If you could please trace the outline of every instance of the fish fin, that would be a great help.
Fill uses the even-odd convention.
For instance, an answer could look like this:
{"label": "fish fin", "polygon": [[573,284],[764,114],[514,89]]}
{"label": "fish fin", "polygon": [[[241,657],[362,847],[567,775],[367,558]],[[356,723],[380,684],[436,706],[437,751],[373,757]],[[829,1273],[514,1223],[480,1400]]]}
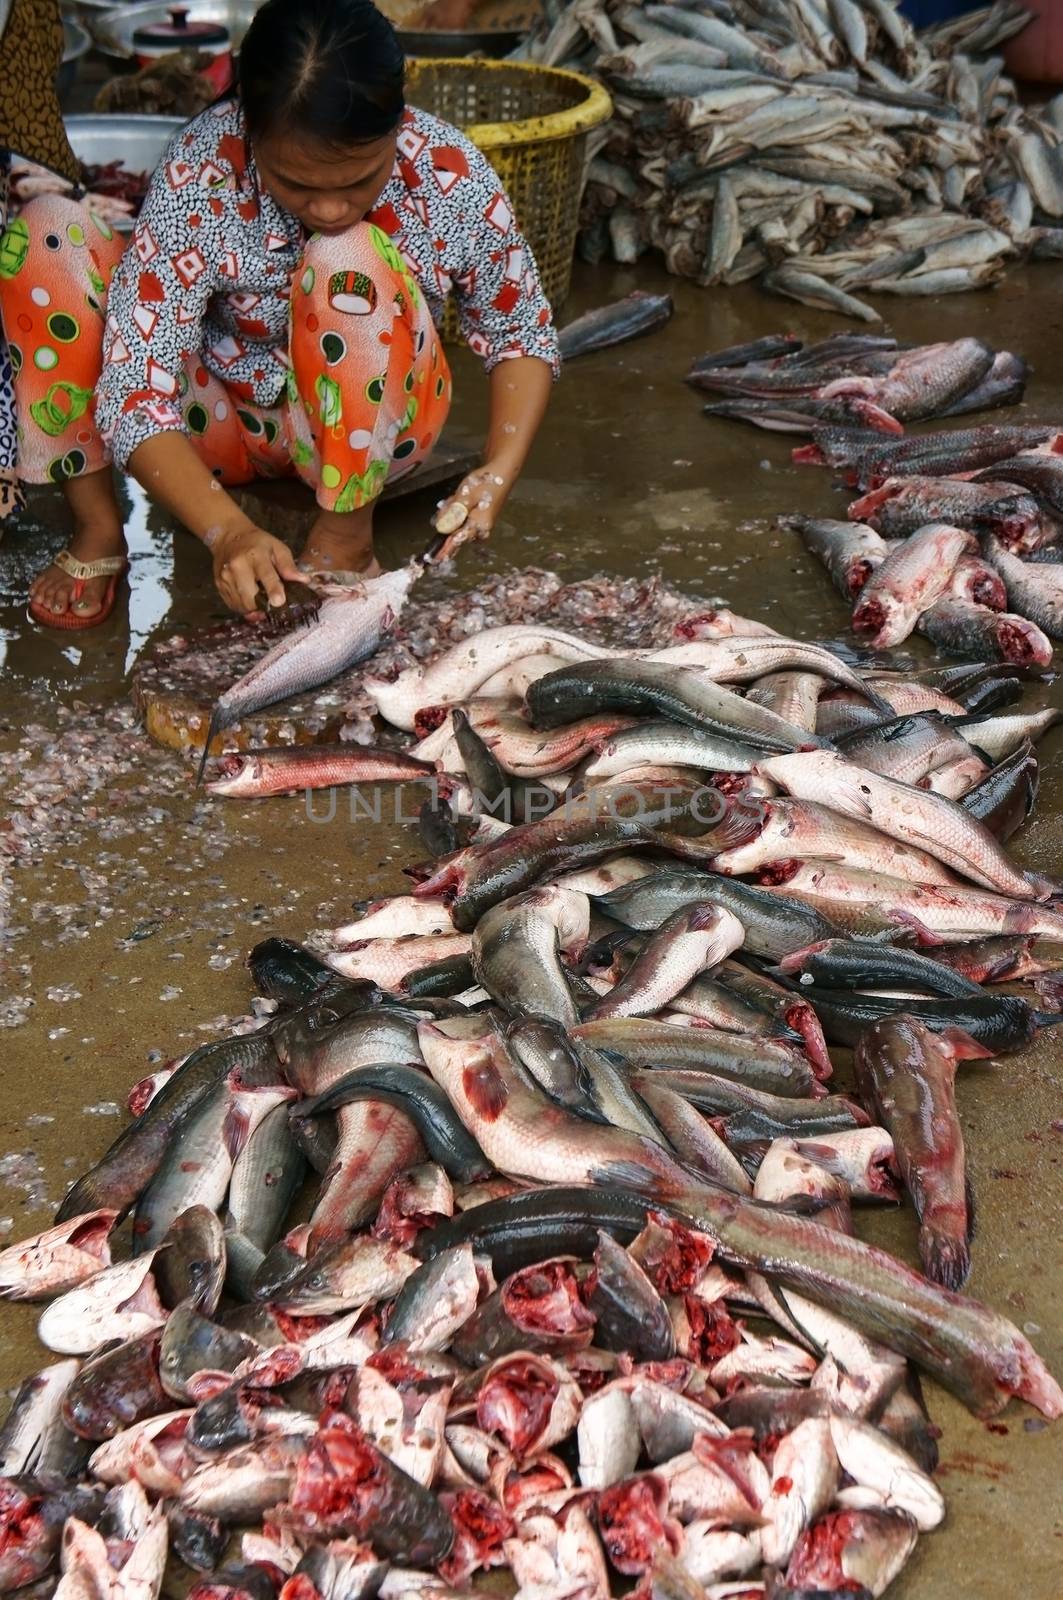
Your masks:
{"label": "fish fin", "polygon": [[[1036,974],[1032,979],[1032,985],[1047,1012],[1063,1012],[1063,972]],[[1048,1022],[1038,1022],[1038,1026],[1048,1026]],[[1045,1012],[1037,1012],[1037,1018],[1043,1016]],[[1054,1016],[1050,1020],[1055,1021],[1060,1020]]]}
{"label": "fish fin", "polygon": [[1042,1010],[1034,1010],[1032,1014],[1034,1022],[1039,1030],[1040,1029],[1063,1024],[1063,1014]]}
{"label": "fish fin", "polygon": [[961,1027],[953,1025],[939,1031],[937,1037],[950,1051],[955,1062],[967,1060],[992,1059],[994,1052],[972,1036],[969,1032]]}
{"label": "fish fin", "polygon": [[927,1277],[944,1288],[954,1292],[960,1292],[969,1275],[971,1263],[968,1240],[939,1232],[931,1227],[921,1227],[919,1237],[919,1252]]}
{"label": "fish fin", "polygon": [[659,1178],[648,1166],[644,1166],[634,1160],[624,1160],[616,1159],[588,1171],[587,1180],[592,1185],[611,1189],[624,1188],[639,1190],[652,1190],[658,1186]]}
{"label": "fish fin", "polygon": [[931,947],[943,944],[945,940],[937,933],[929,928],[912,913],[895,911],[890,913],[894,921],[910,935],[914,937],[914,943],[921,947]]}
{"label": "fish fin", "polygon": [[729,803],[727,812],[722,821],[711,829],[712,844],[718,847],[720,852],[741,848],[757,839],[770,815],[770,801],[756,803],[752,808],[744,807],[739,803]]}
{"label": "fish fin", "polygon": [[793,464],[826,465],[827,460],[820,446],[816,444],[808,444],[794,448],[791,452],[791,460]]}
{"label": "fish fin", "polygon": [[1032,871],[1027,871],[1025,876],[1035,896],[1039,900],[1059,899],[1063,895],[1063,884],[1057,879]]}

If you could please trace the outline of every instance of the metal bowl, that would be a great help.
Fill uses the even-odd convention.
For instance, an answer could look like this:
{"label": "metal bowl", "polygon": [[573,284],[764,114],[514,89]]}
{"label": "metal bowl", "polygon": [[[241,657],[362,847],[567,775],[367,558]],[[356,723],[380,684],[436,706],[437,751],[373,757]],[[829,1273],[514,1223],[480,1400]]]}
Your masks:
{"label": "metal bowl", "polygon": [[[64,123],[71,147],[79,160],[88,165],[105,165],[120,159],[130,171],[152,171],[159,163],[172,137],[184,124],[184,119],[177,117],[128,114],[84,114],[66,116]],[[113,225],[120,232],[131,232],[133,223],[133,218]]]}
{"label": "metal bowl", "polygon": [[[91,23],[93,36],[100,51],[113,57],[127,59],[134,56],[133,35],[141,27],[170,22],[170,13],[177,0],[167,3],[143,3],[119,6],[96,14]],[[192,22],[210,21],[225,26],[229,32],[232,49],[237,51],[262,0],[181,0],[181,6]]]}
{"label": "metal bowl", "polygon": [[71,92],[75,82],[81,58],[93,47],[90,35],[82,25],[72,17],[63,16],[64,45],[61,65],[56,77],[56,89],[61,100]]}

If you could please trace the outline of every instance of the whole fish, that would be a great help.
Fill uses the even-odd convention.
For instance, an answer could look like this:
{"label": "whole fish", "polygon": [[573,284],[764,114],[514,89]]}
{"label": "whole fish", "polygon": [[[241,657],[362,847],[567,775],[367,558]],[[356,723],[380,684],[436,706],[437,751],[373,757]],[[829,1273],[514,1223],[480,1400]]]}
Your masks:
{"label": "whole fish", "polygon": [[783,757],[773,757],[761,763],[761,770],[795,797],[820,802],[848,816],[867,821],[891,836],[924,850],[963,876],[982,886],[1023,900],[1046,900],[1054,890],[1047,881],[1020,870],[989,831],[955,802],[854,766],[835,753],[811,752]]}
{"label": "whole fish", "polygon": [[664,1196],[691,1185],[691,1174],[668,1153],[663,1145],[624,1130],[586,1122],[553,1103],[519,1074],[501,1039],[491,1031],[479,1037],[450,1037],[445,1024],[422,1024],[419,1030],[422,1052],[432,1074],[494,1166],[501,1172],[543,1182],[622,1183]]}
{"label": "whole fish", "polygon": [[[819,862],[799,864],[791,871],[777,874],[780,893],[789,899],[806,900],[816,909],[828,909],[837,926],[845,926],[852,932],[867,932],[865,920],[870,911],[875,917],[872,932],[891,925],[913,929],[924,944],[935,945],[942,939],[965,941],[1004,933],[1038,935],[1053,939],[1063,937],[1063,915],[1046,906],[960,885],[945,887],[919,885],[854,868]],[[763,892],[772,895],[775,889],[765,885]]]}
{"label": "whole fish", "polygon": [[993,535],[987,535],[983,541],[983,552],[1006,584],[1008,602],[1014,610],[1036,625],[1053,640],[1063,637],[1063,572],[1054,564],[1025,562],[1009,551]]}
{"label": "whole fish", "polygon": [[730,637],[719,639],[699,639],[667,646],[648,653],[647,660],[701,668],[718,684],[745,684],[773,673],[796,672],[813,674],[847,688],[864,697],[870,697],[865,679],[834,652],[820,645],[792,640],[780,635],[753,635],[748,637]]}
{"label": "whole fish", "polygon": [[838,855],[852,866],[924,883],[953,883],[953,874],[925,851],[898,843],[874,827],[851,818],[843,819],[826,805],[782,798],[759,801],[755,813],[732,818],[725,847],[713,857],[713,871],[742,874],[757,871],[777,860],[818,859]]}
{"label": "whole fish", "polygon": [[372,655],[395,622],[404,605],[412,585],[424,568],[416,562],[406,567],[350,586],[327,584],[321,587],[322,600],[315,619],[292,630],[219,698],[214,706],[205,738],[197,781],[201,778],[216,735],[266,706],[322,685]]}
{"label": "whole fish", "polygon": [[214,776],[204,785],[208,793],[239,798],[256,798],[357,783],[401,782],[434,776],[434,766],[402,752],[371,748],[354,744],[330,746],[313,744],[279,748],[265,748],[222,754],[213,763]]}
{"label": "whole fish", "polygon": [[920,1221],[919,1250],[927,1275],[948,1289],[960,1290],[969,1275],[972,1216],[963,1138],[955,1103],[956,1052],[945,1038],[931,1032],[913,1017],[902,1016],[874,1023],[859,1040],[854,1058],[859,1090],[892,1135],[901,1174]]}
{"label": "whole fish", "polygon": [[920,617],[946,590],[954,568],[971,543],[971,536],[963,530],[943,524],[930,524],[891,549],[883,562],[873,572],[859,594],[852,618],[854,632],[870,635],[869,643],[872,648],[881,649],[900,643],[910,635]]}
{"label": "whole fish", "polygon": [[879,488],[871,491],[848,505],[848,517],[869,525],[885,538],[906,537],[930,523],[945,523],[979,533],[991,532],[1010,546],[1017,545],[1038,529],[1042,518],[1035,499],[1027,492],[1002,481],[974,482],[956,478],[909,476],[889,479]]}
{"label": "whole fish", "polygon": [[817,939],[828,938],[838,931],[825,916],[812,911],[798,900],[788,907],[783,899],[752,886],[703,872],[661,871],[593,898],[597,909],[633,929],[652,932],[670,914],[686,904],[708,899],[730,911],[742,922],[746,930],[745,947],[753,954],[774,960]]}
{"label": "whole fish", "polygon": [[626,973],[588,1015],[593,1018],[649,1013],[659,1009],[683,990],[702,970],[715,966],[744,943],[745,927],[733,913],[708,901],[686,906],[674,912],[648,940]]}
{"label": "whole fish", "polygon": [[829,989],[886,990],[893,988],[912,988],[921,993],[963,999],[981,994],[981,986],[922,953],[897,945],[884,945],[872,939],[839,939],[819,942],[783,958],[779,965],[780,972],[804,985],[816,984]]}
{"label": "whole fish", "polygon": [[728,1080],[703,1071],[656,1068],[649,1072],[640,1069],[632,1073],[632,1084],[641,1094],[643,1087],[669,1089],[710,1115],[728,1145],[744,1144],[783,1137],[809,1137],[864,1125],[866,1117],[859,1106],[844,1097],[827,1095],[815,1100],[772,1095],[735,1080]]}
{"label": "whole fish", "polygon": [[[367,676],[363,685],[384,718],[395,727],[414,732],[419,713],[426,707],[438,708],[464,702],[505,666],[534,654],[555,655],[559,662],[595,660],[615,653],[568,633],[541,625],[511,624],[484,630],[452,647],[426,666],[410,667],[391,682]],[[429,732],[424,726],[417,731]]]}
{"label": "whole fish", "polygon": [[917,621],[918,631],[942,650],[978,658],[1008,661],[1027,668],[1049,667],[1054,657],[1051,642],[1036,624],[1020,615],[995,611],[970,601],[942,597],[924,611]]}
{"label": "whole fish", "polygon": [[738,738],[775,750],[794,750],[823,742],[803,729],[792,728],[772,713],[711,682],[697,671],[664,663],[627,661],[591,663],[562,669],[529,686],[526,699],[528,713],[536,725],[549,728],[598,711],[611,710],[662,715],[713,734]]}
{"label": "whole fish", "polygon": [[533,890],[496,904],[481,917],[472,936],[472,962],[477,981],[513,1013],[550,1018],[568,1027],[577,1021],[576,1008],[560,961],[559,948],[571,949],[585,944],[589,929],[589,904],[587,897],[564,889]]}
{"label": "whole fish", "polygon": [[718,771],[732,773],[751,772],[761,753],[754,744],[743,743],[664,720],[651,720],[611,733],[598,740],[593,753],[582,769],[584,779],[622,777],[634,768],[644,765],[688,766],[701,771]]}
{"label": "whole fish", "polygon": [[572,1038],[583,1041],[597,1050],[619,1056],[630,1066],[667,1067],[706,1071],[779,1095],[802,1095],[812,1093],[814,1078],[811,1068],[791,1045],[770,1039],[752,1039],[706,1027],[683,1027],[653,1018],[613,1017],[581,1022],[572,1031]]}
{"label": "whole fish", "polygon": [[669,320],[673,311],[672,296],[652,294],[636,289],[619,301],[593,310],[565,325],[559,335],[559,347],[562,360],[571,360],[578,356],[609,347],[657,330]]}
{"label": "whole fish", "polygon": [[799,535],[807,548],[824,563],[836,587],[845,599],[854,599],[889,553],[889,547],[874,528],[861,521],[841,521],[797,515],[791,515],[780,519],[780,526]]}
{"label": "whole fish", "polygon": [[951,1039],[957,1051],[966,1058],[1007,1052],[1027,1044],[1040,1027],[1052,1025],[1060,1019],[1049,1013],[1037,1011],[1019,996],[986,994],[957,998],[926,998],[917,994],[902,996],[813,988],[803,991],[819,1017],[827,1037],[846,1045],[854,1046],[865,1027],[875,1020],[908,1014]]}

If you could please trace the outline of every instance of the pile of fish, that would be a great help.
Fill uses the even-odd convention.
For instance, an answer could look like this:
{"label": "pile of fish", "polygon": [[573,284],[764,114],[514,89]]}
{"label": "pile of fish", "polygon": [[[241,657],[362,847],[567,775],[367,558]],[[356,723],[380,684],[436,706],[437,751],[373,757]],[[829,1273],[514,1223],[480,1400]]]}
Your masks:
{"label": "pile of fish", "polygon": [[616,116],[597,142],[584,202],[581,250],[588,259],[632,263],[651,247],[663,253],[669,271],[707,285],[760,279],[766,288],[799,301],[876,322],[880,316],[857,292],[933,295],[995,284],[1013,260],[1063,251],[1063,96],[1038,112],[1020,104],[997,47],[1029,22],[1029,10],[1005,0],[918,35],[890,0],[654,0],[572,0],[562,10],[547,6],[542,31],[525,49],[532,59],[598,75],[613,94]]}
{"label": "pile of fish", "polygon": [[996,423],[905,436],[904,425],[1019,403],[1029,371],[1022,358],[973,338],[905,349],[890,337],[846,333],[807,347],[785,335],[703,356],[691,369],[687,381],[714,396],[704,411],[775,430],[810,432],[812,443],[794,449],[794,462],[827,465],[861,495],[848,506],[848,521],[791,515],[780,521],[823,561],[841,594],[853,603],[852,628],[874,650],[895,646],[917,629],[944,652],[1044,669],[1053,662],[1052,640],[1063,637],[1063,434],[1054,424]]}
{"label": "pile of fish", "polygon": [[[251,952],[251,975],[272,1011],[258,1028],[201,1047],[133,1088],[130,1125],[63,1199],[53,1229],[0,1252],[0,1289],[9,1298],[46,1299],[38,1335],[61,1360],[25,1382],[0,1442],[0,1593],[153,1600],[171,1556],[191,1570],[193,1600],[457,1600],[490,1568],[507,1568],[522,1600],[602,1600],[629,1579],[644,1600],[770,1600],[882,1594],[945,1510],[916,1365],[987,1417],[1017,1397],[1056,1418],[1063,1393],[1020,1330],[960,1291],[969,1267],[970,1205],[956,1098],[957,1063],[1017,1048],[1057,1018],[1063,935],[1055,884],[1015,862],[1003,845],[1032,807],[1041,716],[989,710],[1011,677],[999,667],[871,672],[726,611],[686,611],[670,647],[622,651],[540,624],[492,628],[367,689],[437,782],[420,824],[431,859],[410,869],[414,886],[323,939],[328,958],[274,937]],[[854,1210],[906,1194],[917,1214],[923,1274],[857,1238]],[[830,1044],[855,1045],[856,1095],[834,1092]],[[129,1253],[110,1254],[131,1214]]]}

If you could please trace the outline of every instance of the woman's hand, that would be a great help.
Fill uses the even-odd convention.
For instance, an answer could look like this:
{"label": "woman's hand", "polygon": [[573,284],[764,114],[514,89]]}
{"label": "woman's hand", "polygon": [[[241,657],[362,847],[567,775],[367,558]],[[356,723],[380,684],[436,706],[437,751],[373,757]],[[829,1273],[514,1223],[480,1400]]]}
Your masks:
{"label": "woman's hand", "polygon": [[465,478],[453,495],[443,502],[437,511],[434,522],[437,529],[448,536],[437,560],[447,560],[466,542],[488,540],[512,485],[513,477],[507,477],[505,469],[488,461]]}
{"label": "woman's hand", "polygon": [[247,614],[255,611],[259,605],[259,590],[264,591],[269,604],[278,608],[286,603],[284,581],[302,582],[306,579],[300,572],[286,544],[249,522],[243,526],[208,531],[204,539],[212,553],[214,581],[223,600],[231,609]]}

